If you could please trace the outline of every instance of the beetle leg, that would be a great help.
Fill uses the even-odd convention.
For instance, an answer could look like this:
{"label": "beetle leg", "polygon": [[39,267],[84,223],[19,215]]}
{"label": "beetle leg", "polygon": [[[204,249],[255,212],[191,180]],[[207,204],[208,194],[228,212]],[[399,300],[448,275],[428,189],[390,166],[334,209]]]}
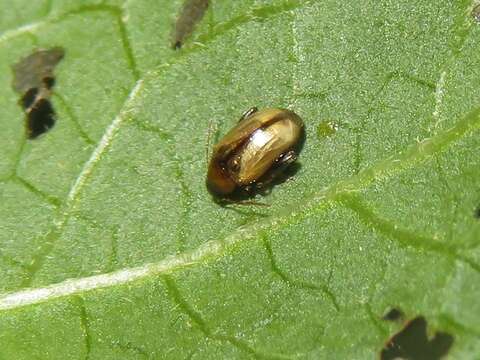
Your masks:
{"label": "beetle leg", "polygon": [[276,161],[275,165],[269,172],[268,176],[260,182],[256,183],[256,188],[261,189],[268,185],[290,165],[297,160],[298,156],[294,150],[291,150],[286,153],[282,154]]}
{"label": "beetle leg", "polygon": [[258,109],[257,107],[251,107],[243,113],[239,121],[239,122],[246,119],[247,118],[259,110]]}
{"label": "beetle leg", "polygon": [[264,203],[259,202],[252,200],[232,200],[224,198],[220,199],[215,199],[215,202],[222,207],[227,207],[235,210],[235,208],[234,207],[239,205],[243,206],[248,205],[259,206],[268,207],[271,205]]}
{"label": "beetle leg", "polygon": [[277,161],[280,165],[288,165],[296,161],[298,157],[295,151],[293,150],[291,150],[286,153],[285,153],[278,158]]}

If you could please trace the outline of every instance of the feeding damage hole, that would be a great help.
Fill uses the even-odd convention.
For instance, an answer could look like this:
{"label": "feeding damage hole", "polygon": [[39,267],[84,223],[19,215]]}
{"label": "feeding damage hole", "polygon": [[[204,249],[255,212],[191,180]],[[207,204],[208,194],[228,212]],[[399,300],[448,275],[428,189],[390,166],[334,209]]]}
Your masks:
{"label": "feeding damage hole", "polygon": [[209,0],[186,0],[183,5],[180,13],[175,24],[172,36],[172,47],[175,49],[180,49],[185,39],[192,33],[194,28],[197,23],[201,21],[209,5]]}
{"label": "feeding damage hole", "polygon": [[389,339],[382,350],[380,356],[380,360],[397,360],[401,359],[416,360],[440,360],[447,354],[453,343],[454,339],[450,334],[440,332],[436,332],[433,337],[429,339],[427,332],[427,323],[424,317],[420,316],[407,322],[403,329]]}
{"label": "feeding damage hole", "polygon": [[476,219],[480,219],[480,206],[479,206],[475,209],[474,216]]}
{"label": "feeding damage hole", "polygon": [[13,65],[12,68],[14,74],[13,89],[21,95],[19,103],[25,111],[26,117],[26,131],[28,139],[33,139],[46,132],[54,126],[55,122],[55,112],[50,101],[51,94],[55,81],[53,72],[58,63],[64,58],[64,50],[58,46],[50,49],[41,49],[34,52]]}

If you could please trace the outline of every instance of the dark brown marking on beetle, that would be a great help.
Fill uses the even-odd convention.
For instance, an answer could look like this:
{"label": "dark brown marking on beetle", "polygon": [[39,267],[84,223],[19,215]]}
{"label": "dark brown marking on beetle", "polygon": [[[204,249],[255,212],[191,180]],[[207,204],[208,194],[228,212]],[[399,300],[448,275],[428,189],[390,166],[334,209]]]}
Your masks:
{"label": "dark brown marking on beetle", "polygon": [[399,321],[403,319],[404,318],[404,314],[400,309],[396,308],[391,308],[382,318],[383,320],[390,321]]}
{"label": "dark brown marking on beetle", "polygon": [[287,119],[291,116],[286,112],[281,112],[274,116],[263,124],[259,129],[264,129],[277,122],[283,120]]}
{"label": "dark brown marking on beetle", "polygon": [[403,329],[390,338],[385,345],[380,354],[380,360],[404,359],[415,360],[439,360],[448,353],[453,343],[454,339],[450,334],[442,332],[436,332],[430,340],[427,334],[427,322],[423,316],[419,316],[407,322]]}
{"label": "dark brown marking on beetle", "polygon": [[264,123],[259,127],[251,134],[249,136],[245,136],[245,138],[234,147],[228,150],[228,152],[226,148],[220,148],[217,152],[224,155],[218,160],[224,170],[227,168],[227,163],[229,159],[231,154],[237,152],[248,143],[255,132],[259,131],[263,131],[267,128],[273,124],[277,122],[288,118],[289,116],[283,113],[279,113]]}
{"label": "dark brown marking on beetle", "polygon": [[180,13],[175,24],[172,36],[172,47],[175,49],[180,49],[182,46],[184,41],[193,31],[197,23],[199,23],[203,17],[209,5],[209,0],[186,0],[183,5]]}
{"label": "dark brown marking on beetle", "polygon": [[[281,112],[270,119],[257,129],[249,136],[245,137],[244,141],[238,144],[237,148],[234,148],[232,152],[243,152],[243,148],[246,147],[249,142],[254,134],[259,131],[265,131],[269,127],[277,122],[290,118],[287,113]],[[267,181],[268,176],[264,176],[257,180],[258,184],[251,184],[250,192],[257,190],[265,186],[259,186],[259,184],[265,183],[265,185],[268,183],[272,183],[273,179]],[[240,163],[235,169],[230,166],[230,170],[234,172],[241,172]],[[270,170],[275,170],[277,164],[273,164]],[[226,167],[228,166],[226,162],[221,163]]]}
{"label": "dark brown marking on beetle", "polygon": [[55,68],[64,56],[64,50],[58,46],[50,49],[40,49],[27,56],[12,66],[14,77],[13,85],[14,90],[21,94],[19,103],[25,112],[26,116],[26,131],[28,139],[33,139],[46,132],[54,126],[55,122],[55,112],[50,101],[51,92],[55,84],[55,78],[53,72]]}

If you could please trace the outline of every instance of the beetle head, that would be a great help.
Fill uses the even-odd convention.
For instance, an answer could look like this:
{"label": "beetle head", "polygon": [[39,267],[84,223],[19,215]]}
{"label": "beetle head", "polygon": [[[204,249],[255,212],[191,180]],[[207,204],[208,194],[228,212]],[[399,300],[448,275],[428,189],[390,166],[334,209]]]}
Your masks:
{"label": "beetle head", "polygon": [[214,196],[221,197],[232,193],[236,188],[236,184],[230,177],[227,172],[216,159],[212,159],[209,166],[208,170],[206,183],[208,191]]}

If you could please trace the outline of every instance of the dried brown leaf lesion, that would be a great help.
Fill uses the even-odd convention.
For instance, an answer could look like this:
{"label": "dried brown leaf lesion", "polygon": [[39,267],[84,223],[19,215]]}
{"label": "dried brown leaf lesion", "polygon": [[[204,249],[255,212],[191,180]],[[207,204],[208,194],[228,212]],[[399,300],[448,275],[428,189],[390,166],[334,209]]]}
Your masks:
{"label": "dried brown leaf lesion", "polygon": [[54,126],[56,119],[55,111],[50,100],[55,82],[54,70],[60,61],[64,58],[65,52],[63,48],[59,47],[55,47],[48,49],[40,49],[35,51],[17,62],[12,68],[14,74],[13,89],[21,96],[19,102],[25,113],[26,117],[26,134],[29,139],[34,139],[48,131]]}

